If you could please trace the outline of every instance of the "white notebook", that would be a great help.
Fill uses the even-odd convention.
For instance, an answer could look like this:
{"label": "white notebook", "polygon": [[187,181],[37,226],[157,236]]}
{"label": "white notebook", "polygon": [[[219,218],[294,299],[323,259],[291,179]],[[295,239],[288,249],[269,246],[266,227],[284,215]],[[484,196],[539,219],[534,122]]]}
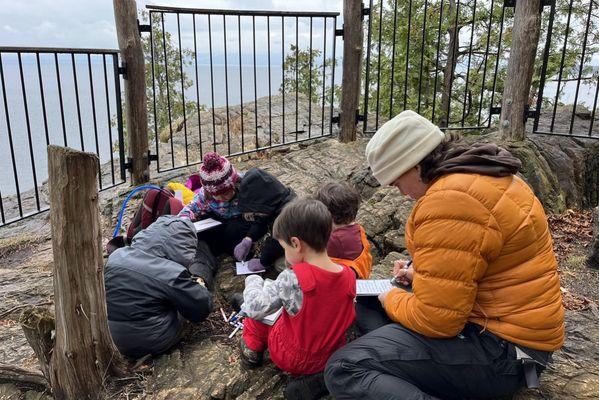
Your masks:
{"label": "white notebook", "polygon": [[215,220],[211,218],[206,218],[208,219],[203,219],[198,221],[194,223],[195,228],[198,233],[212,228],[222,224],[220,221]]}
{"label": "white notebook", "polygon": [[357,280],[356,295],[359,296],[376,296],[393,288],[393,286],[388,278],[381,280]]}
{"label": "white notebook", "polygon": [[264,269],[257,271],[252,271],[248,269],[248,264],[247,260],[242,262],[236,262],[236,275],[245,275],[254,274],[258,273],[265,272],[265,269]]}

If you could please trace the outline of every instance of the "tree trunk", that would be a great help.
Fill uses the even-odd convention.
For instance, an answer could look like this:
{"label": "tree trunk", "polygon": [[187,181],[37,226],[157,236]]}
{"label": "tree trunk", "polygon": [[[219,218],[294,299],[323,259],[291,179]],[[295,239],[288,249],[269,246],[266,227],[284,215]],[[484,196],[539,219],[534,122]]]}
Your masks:
{"label": "tree trunk", "polygon": [[455,0],[450,0],[449,5],[449,14],[450,22],[453,18],[454,23],[448,28],[449,38],[449,42],[447,60],[444,70],[443,90],[442,94],[441,115],[439,123],[439,127],[448,127],[450,115],[451,89],[453,83],[455,70],[457,62],[457,56],[459,41],[459,14],[457,13]]}
{"label": "tree trunk", "polygon": [[340,131],[340,141],[345,142],[355,141],[356,137],[356,112],[359,106],[360,82],[360,77],[363,40],[362,5],[361,0],[344,0],[344,10],[343,39],[344,43],[343,52],[343,68],[341,102]]}
{"label": "tree trunk", "polygon": [[129,153],[132,159],[131,179],[133,185],[138,185],[149,181],[148,134],[147,103],[145,81],[145,68],[143,52],[137,21],[137,10],[135,0],[113,0],[113,4],[119,49],[126,68],[125,89],[125,102]]}
{"label": "tree trunk", "polygon": [[503,138],[520,141],[525,139],[525,111],[528,104],[537,47],[539,39],[541,26],[541,0],[518,0],[516,4],[512,34],[512,43],[505,82],[501,108],[500,129]]}
{"label": "tree trunk", "polygon": [[54,340],[52,336],[55,326],[54,318],[47,308],[36,307],[32,307],[23,311],[19,319],[22,329],[29,344],[33,349],[38,359],[42,373],[50,382],[50,366],[52,350],[54,346]]}
{"label": "tree trunk", "polygon": [[51,212],[50,216],[54,265],[54,289],[56,330],[54,347],[50,365],[50,379],[54,395],[58,399],[95,399],[102,391],[105,378],[110,373],[120,374],[124,365],[121,356],[112,341],[108,327],[104,284],[100,218],[98,205],[97,172],[98,159],[96,155],[62,147],[50,145],[48,149],[48,163]]}

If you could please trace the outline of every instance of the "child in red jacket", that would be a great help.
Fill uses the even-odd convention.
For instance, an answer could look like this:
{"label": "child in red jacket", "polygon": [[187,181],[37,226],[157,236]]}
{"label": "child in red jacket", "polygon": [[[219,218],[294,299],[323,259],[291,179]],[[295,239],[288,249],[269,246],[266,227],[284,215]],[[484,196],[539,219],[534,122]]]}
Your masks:
{"label": "child in red jacket", "polygon": [[[242,359],[247,366],[254,367],[261,364],[264,351],[268,348],[272,362],[286,372],[301,378],[291,382],[286,389],[287,398],[317,398],[327,393],[322,374],[326,363],[331,354],[346,343],[345,332],[353,322],[355,316],[354,303],[356,284],[354,272],[346,266],[335,263],[327,256],[326,249],[332,227],[332,217],[325,205],[315,199],[300,199],[287,204],[275,222],[272,234],[285,250],[285,258],[293,267],[282,272],[275,281],[265,283],[259,275],[247,276],[241,312],[245,315],[243,335],[240,343]],[[258,321],[262,318],[282,307],[283,311],[272,327]]]}

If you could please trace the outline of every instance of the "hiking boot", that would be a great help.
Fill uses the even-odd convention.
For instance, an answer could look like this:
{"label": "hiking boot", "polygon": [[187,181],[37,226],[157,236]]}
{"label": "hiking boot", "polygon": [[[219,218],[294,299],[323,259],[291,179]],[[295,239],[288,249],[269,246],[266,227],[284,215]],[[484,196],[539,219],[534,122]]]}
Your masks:
{"label": "hiking boot", "polygon": [[285,399],[292,400],[317,400],[329,394],[329,392],[325,384],[324,375],[322,372],[316,374],[306,375],[296,378],[290,380],[285,389]]}
{"label": "hiking boot", "polygon": [[242,337],[239,342],[240,354],[241,360],[244,367],[251,369],[258,367],[262,365],[263,359],[263,353],[254,351],[249,348]]}
{"label": "hiking boot", "polygon": [[231,307],[238,313],[240,312],[241,308],[242,305],[244,301],[243,294],[239,293],[236,293],[231,296],[230,301]]}

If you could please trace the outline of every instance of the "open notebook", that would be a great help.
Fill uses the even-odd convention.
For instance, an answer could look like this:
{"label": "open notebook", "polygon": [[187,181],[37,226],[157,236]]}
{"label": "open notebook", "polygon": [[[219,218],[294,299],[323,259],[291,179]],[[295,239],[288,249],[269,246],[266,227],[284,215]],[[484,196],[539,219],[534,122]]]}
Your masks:
{"label": "open notebook", "polygon": [[393,288],[393,286],[389,279],[384,279],[380,280],[357,280],[356,293],[357,296],[376,296]]}
{"label": "open notebook", "polygon": [[253,271],[248,268],[248,263],[247,261],[244,261],[240,262],[236,262],[236,275],[244,275],[255,274],[263,272],[265,272],[265,269],[264,269],[257,271]]}
{"label": "open notebook", "polygon": [[211,218],[207,218],[198,221],[194,223],[195,228],[198,233],[215,227],[222,224],[220,221],[215,220]]}

